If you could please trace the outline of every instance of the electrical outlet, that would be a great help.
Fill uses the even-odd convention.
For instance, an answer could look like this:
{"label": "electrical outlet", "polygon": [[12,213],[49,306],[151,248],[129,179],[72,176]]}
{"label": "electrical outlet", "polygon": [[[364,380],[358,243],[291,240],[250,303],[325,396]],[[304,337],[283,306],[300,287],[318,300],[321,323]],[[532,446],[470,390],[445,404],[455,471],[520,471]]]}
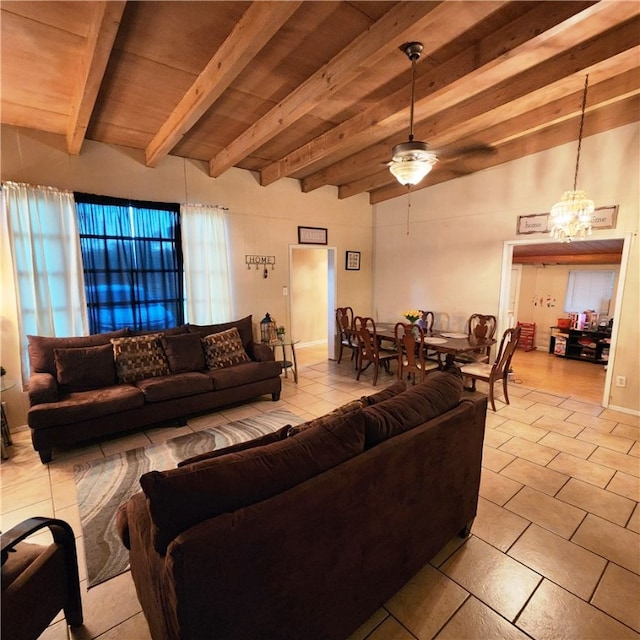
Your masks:
{"label": "electrical outlet", "polygon": [[626,387],[626,383],[627,381],[626,376],[616,376],[616,386],[618,387],[622,387],[622,388]]}
{"label": "electrical outlet", "polygon": [[283,286],[282,289],[282,295],[284,296],[288,296],[288,288],[287,286]]}

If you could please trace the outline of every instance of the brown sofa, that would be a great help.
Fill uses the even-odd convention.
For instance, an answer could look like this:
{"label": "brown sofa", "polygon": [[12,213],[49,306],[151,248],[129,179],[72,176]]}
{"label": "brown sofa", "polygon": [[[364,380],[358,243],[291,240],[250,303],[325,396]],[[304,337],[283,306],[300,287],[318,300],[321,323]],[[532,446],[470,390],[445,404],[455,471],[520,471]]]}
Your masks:
{"label": "brown sofa", "polygon": [[[43,463],[51,460],[53,446],[74,446],[84,441],[154,424],[175,420],[184,423],[185,417],[268,394],[278,401],[281,389],[281,367],[268,346],[254,341],[251,315],[237,321],[213,325],[184,325],[155,334],[131,333],[128,329],[83,337],[63,338],[28,336],[31,373],[28,388],[30,407],[27,418],[33,445]],[[215,342],[217,336],[230,336],[237,341]],[[227,350],[229,344],[237,346],[236,352]],[[151,351],[134,351],[143,348]]]}
{"label": "brown sofa", "polygon": [[461,400],[462,380],[452,373],[436,373],[420,384],[400,392],[401,383],[300,427],[284,428],[259,440],[185,461],[175,470],[147,473],[140,479],[143,490],[119,508],[119,532],[130,553],[130,564],[136,590],[154,640],[254,640],[272,638],[280,640],[343,640],[364,622],[456,534],[467,535],[477,507],[487,401],[479,394]]}

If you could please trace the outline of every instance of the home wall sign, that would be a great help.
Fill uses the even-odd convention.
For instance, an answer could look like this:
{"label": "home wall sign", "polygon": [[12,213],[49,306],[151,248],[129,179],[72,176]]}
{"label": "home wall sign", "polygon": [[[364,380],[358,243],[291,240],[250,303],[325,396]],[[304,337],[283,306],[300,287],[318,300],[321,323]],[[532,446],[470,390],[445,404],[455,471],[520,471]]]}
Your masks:
{"label": "home wall sign", "polygon": [[304,227],[298,226],[298,244],[310,244],[327,245],[328,241],[328,231],[326,228],[308,227]]}
{"label": "home wall sign", "polygon": [[[518,216],[516,234],[521,235],[535,233],[549,233],[551,224],[549,213],[537,214]],[[591,225],[593,229],[611,229],[616,228],[618,205],[597,207],[594,212],[592,218]]]}

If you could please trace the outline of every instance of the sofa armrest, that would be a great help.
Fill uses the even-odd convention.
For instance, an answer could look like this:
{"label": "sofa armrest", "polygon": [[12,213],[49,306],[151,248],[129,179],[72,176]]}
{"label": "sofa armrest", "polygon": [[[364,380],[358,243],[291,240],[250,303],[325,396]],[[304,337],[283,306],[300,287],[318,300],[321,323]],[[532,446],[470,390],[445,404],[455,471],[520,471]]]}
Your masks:
{"label": "sofa armrest", "polygon": [[254,342],[252,346],[253,346],[253,350],[254,360],[259,362],[270,361],[275,361],[275,356],[273,350],[267,345],[263,343],[258,343]]}
{"label": "sofa armrest", "polygon": [[44,403],[59,401],[58,386],[57,381],[54,376],[48,373],[32,373],[28,383],[28,393],[29,401],[31,406]]}

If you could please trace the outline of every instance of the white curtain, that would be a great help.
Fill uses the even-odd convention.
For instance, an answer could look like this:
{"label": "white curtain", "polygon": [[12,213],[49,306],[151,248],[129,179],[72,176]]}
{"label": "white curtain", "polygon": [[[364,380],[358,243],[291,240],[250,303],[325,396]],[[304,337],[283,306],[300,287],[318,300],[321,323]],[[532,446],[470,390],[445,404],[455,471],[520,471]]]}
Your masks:
{"label": "white curtain", "polygon": [[22,380],[28,376],[27,335],[66,336],[86,335],[88,331],[82,262],[73,193],[52,188],[5,181],[2,186],[2,214],[7,228],[17,300],[18,327],[21,345]]}
{"label": "white curtain", "polygon": [[181,228],[185,281],[186,321],[196,324],[208,324],[231,321],[233,312],[228,261],[225,209],[218,206],[183,204],[181,208]]}

